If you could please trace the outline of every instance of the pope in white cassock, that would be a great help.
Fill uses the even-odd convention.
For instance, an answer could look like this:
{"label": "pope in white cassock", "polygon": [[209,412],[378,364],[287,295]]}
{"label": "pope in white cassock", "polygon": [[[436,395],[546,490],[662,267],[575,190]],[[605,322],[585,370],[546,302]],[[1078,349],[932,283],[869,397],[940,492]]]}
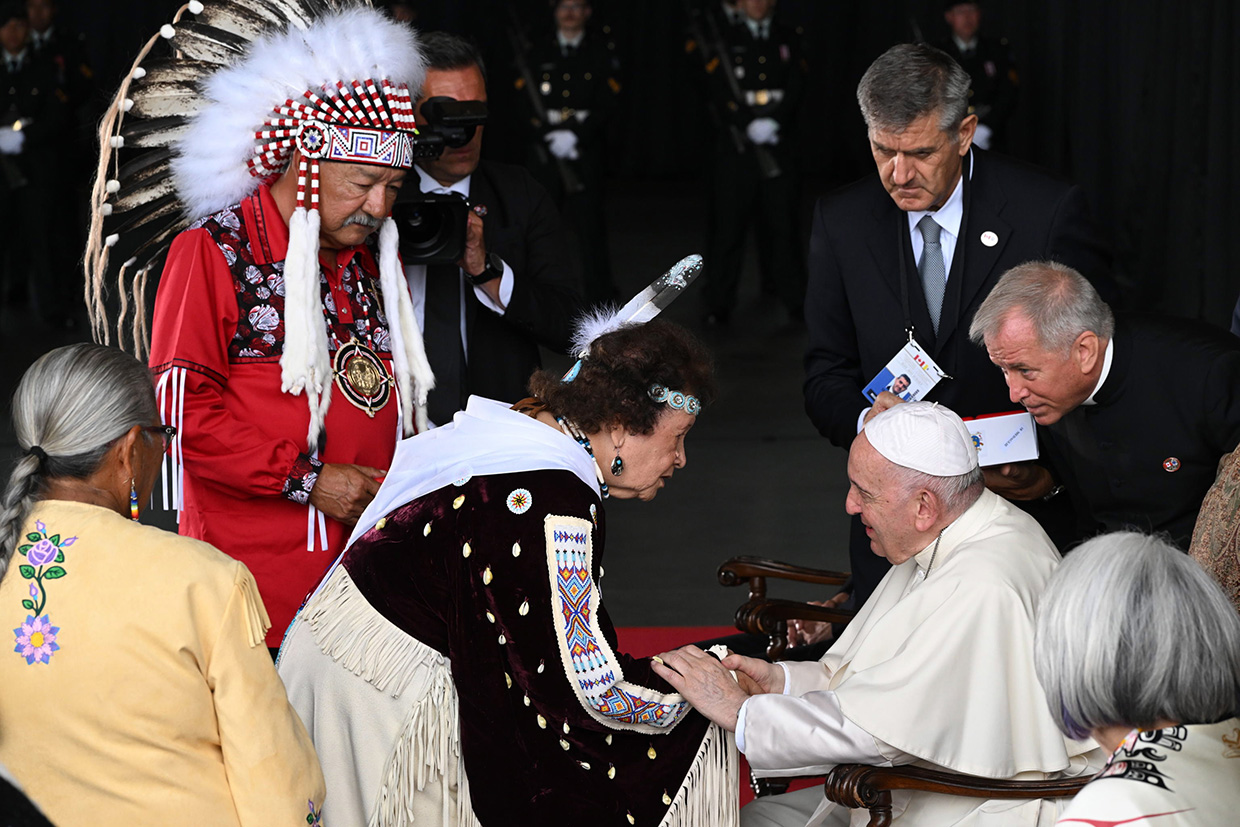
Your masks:
{"label": "pope in white cassock", "polygon": [[[691,646],[661,656],[666,665],[655,669],[706,716],[736,733],[737,744],[759,776],[825,774],[834,764],[913,765],[998,779],[1031,780],[1095,773],[1105,758],[1092,742],[1066,740],[1050,716],[1033,665],[1035,611],[1040,594],[1061,558],[1035,520],[986,489],[970,435],[958,415],[932,403],[899,404],[871,418],[853,443],[849,454],[847,512],[860,515],[874,551],[894,564],[873,595],[820,662],[774,664],[732,654],[721,662]],[[896,825],[999,825],[1052,825],[1067,800],[999,801],[900,791],[892,793]],[[869,813],[844,809],[825,800],[820,786],[755,801],[742,811],[742,827],[867,824]]]}

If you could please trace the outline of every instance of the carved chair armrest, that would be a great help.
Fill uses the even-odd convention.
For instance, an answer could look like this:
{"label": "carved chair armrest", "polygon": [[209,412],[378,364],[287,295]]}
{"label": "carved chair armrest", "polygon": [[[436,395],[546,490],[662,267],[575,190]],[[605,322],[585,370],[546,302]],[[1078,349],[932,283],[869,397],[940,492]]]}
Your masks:
{"label": "carved chair armrest", "polygon": [[798,601],[771,598],[763,600],[750,600],[740,606],[735,613],[735,623],[737,630],[751,634],[768,636],[767,656],[774,660],[780,659],[786,650],[787,621],[794,619],[828,622],[835,624],[847,624],[856,613],[852,610],[824,607]]}
{"label": "carved chair armrest", "polygon": [[891,823],[891,790],[914,790],[987,799],[1033,799],[1071,797],[1075,795],[1091,780],[1092,776],[1036,781],[1018,781],[998,780],[908,766],[888,768],[854,764],[840,764],[831,770],[824,783],[824,793],[827,799],[845,807],[869,809],[871,816],[868,827],[888,827]]}
{"label": "carved chair armrest", "polygon": [[849,578],[849,573],[810,568],[752,556],[741,556],[727,560],[719,567],[717,575],[720,583],[725,586],[735,586],[748,582],[750,590],[750,599],[760,599],[765,597],[765,581],[767,577],[827,585],[843,585]]}

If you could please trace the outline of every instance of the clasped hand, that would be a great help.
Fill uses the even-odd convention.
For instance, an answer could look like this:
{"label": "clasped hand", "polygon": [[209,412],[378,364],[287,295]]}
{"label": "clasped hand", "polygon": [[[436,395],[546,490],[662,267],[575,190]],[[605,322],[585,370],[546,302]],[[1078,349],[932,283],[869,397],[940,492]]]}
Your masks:
{"label": "clasped hand", "polygon": [[[663,654],[652,660],[653,670],[689,701],[692,706],[709,719],[729,731],[735,731],[740,706],[753,694],[778,693],[783,691],[785,680],[783,669],[776,664],[731,653],[721,661],[695,646],[690,645]],[[729,670],[737,672],[735,680]]]}
{"label": "clasped hand", "polygon": [[386,471],[356,464],[329,464],[322,465],[309,497],[309,503],[329,517],[346,524],[353,525],[373,499],[380,486],[379,480],[386,475]]}

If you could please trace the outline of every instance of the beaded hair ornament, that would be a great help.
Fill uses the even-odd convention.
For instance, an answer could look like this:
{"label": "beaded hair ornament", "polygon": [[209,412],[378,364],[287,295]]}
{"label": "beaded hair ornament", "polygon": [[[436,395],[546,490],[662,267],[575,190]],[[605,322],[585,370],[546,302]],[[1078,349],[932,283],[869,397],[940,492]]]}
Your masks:
{"label": "beaded hair ornament", "polygon": [[[653,319],[683,292],[703,270],[702,256],[694,254],[684,258],[618,310],[603,309],[591,312],[578,321],[573,339],[573,351],[578,359],[560,381],[568,383],[576,379],[594,341],[625,326],[643,324]],[[647,390],[651,399],[696,416],[701,410],[700,401],[695,397],[659,384],[654,384]]]}

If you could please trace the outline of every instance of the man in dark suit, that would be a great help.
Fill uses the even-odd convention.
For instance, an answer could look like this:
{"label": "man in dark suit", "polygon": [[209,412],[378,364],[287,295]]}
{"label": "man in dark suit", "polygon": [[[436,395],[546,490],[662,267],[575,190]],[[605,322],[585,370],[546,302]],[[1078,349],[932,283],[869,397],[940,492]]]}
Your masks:
{"label": "man in dark suit", "polygon": [[[405,271],[437,384],[428,401],[431,422],[445,425],[471,394],[515,402],[526,395],[526,384],[532,372],[540,367],[539,344],[566,353],[574,321],[581,308],[578,269],[565,258],[565,242],[559,218],[546,192],[523,168],[479,160],[483,128],[479,128],[465,146],[447,148],[439,158],[419,160],[405,186],[419,186],[423,192],[458,192],[471,203],[465,255],[453,265],[406,265]],[[430,97],[444,96],[464,101],[486,101],[484,65],[474,45],[456,36],[435,32],[423,35],[421,44],[429,65],[418,108]]]}
{"label": "man in dark suit", "polygon": [[[970,147],[977,119],[967,112],[970,78],[949,56],[927,45],[895,45],[870,66],[858,87],[858,95],[878,173],[820,199],[813,217],[806,313],[809,337],[804,388],[807,412],[820,432],[838,446],[849,447],[870,408],[861,391],[913,336],[948,376],[923,397],[943,403],[962,416],[1002,412],[1013,408],[984,351],[968,341],[968,328],[976,309],[1005,270],[1028,259],[1059,259],[1095,279],[1108,279],[1105,251],[1094,233],[1082,192],[1037,170]],[[864,526],[854,518],[850,544],[854,602],[858,607],[885,573],[886,562],[870,552]],[[877,411],[899,401],[885,392],[874,406]],[[1051,517],[1029,509],[1047,526]]]}
{"label": "man in dark suit", "polygon": [[1240,341],[1223,330],[1178,319],[1135,315],[1115,317],[1090,284],[1071,268],[1052,262],[1031,262],[1007,271],[978,310],[969,329],[972,339],[983,346],[1006,380],[1012,401],[1023,405],[1037,421],[1044,451],[1053,460],[1056,476],[1040,465],[1024,464],[1006,480],[1011,493],[1038,498],[1062,483],[1076,504],[1083,536],[1131,528],[1146,532],[1165,532],[1174,543],[1187,550],[1203,498],[1214,481],[1220,460],[1240,444]]}

